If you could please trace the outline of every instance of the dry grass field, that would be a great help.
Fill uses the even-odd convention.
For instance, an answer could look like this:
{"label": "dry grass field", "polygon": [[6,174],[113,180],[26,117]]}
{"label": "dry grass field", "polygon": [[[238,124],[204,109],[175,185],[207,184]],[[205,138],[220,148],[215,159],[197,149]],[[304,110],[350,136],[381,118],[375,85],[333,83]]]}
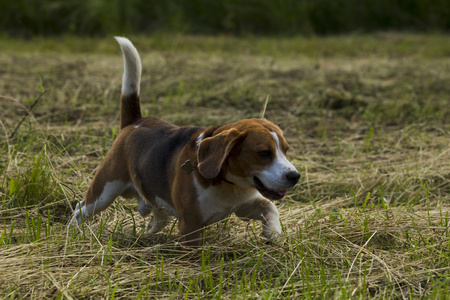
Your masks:
{"label": "dry grass field", "polygon": [[111,145],[119,129],[119,97],[123,64],[120,50],[114,39],[82,39],[70,37],[24,41],[2,38],[0,44],[0,298],[17,299],[317,299],[408,299],[413,298],[448,299],[450,282],[450,38],[446,36],[384,33],[371,36],[350,36],[319,38],[250,38],[174,36],[130,37],[140,52],[143,63],[141,99],[144,114],[163,118],[180,125],[215,125],[249,117],[259,117],[268,98],[265,116],[282,128],[292,147],[288,154],[302,175],[300,182],[283,200],[277,202],[283,227],[282,244],[266,244],[259,236],[261,224],[241,221],[232,215],[226,222],[206,227],[204,248],[183,250],[177,243],[179,237],[176,223],[154,236],[143,236],[145,221],[137,214],[135,202],[120,199],[109,209],[85,224],[79,234],[68,232],[67,225],[74,202],[82,199],[99,163]]}

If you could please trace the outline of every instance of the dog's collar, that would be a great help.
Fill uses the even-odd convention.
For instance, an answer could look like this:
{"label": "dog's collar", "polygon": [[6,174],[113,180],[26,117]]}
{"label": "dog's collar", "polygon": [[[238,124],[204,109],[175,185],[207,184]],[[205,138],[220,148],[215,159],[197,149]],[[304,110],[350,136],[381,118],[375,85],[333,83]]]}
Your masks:
{"label": "dog's collar", "polygon": [[235,185],[234,183],[226,179],[225,178],[222,174],[219,174],[218,176],[211,180],[212,185],[217,185],[221,183],[222,182],[228,183],[229,184]]}
{"label": "dog's collar", "polygon": [[[192,163],[190,159],[188,159],[181,165],[181,169],[184,170],[189,176],[193,171],[198,172],[198,160],[196,160]],[[212,179],[211,180],[211,184],[214,185],[221,184],[219,183],[224,182],[230,184],[235,184],[233,182],[229,181],[221,174],[218,175],[218,176]]]}

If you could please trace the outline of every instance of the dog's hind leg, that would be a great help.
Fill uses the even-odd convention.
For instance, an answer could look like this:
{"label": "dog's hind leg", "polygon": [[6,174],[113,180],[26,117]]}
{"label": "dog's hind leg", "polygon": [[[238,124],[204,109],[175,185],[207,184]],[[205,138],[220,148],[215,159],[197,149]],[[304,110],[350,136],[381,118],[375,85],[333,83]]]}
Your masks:
{"label": "dog's hind leg", "polygon": [[127,187],[127,183],[118,180],[107,182],[103,185],[103,188],[101,192],[95,191],[96,190],[93,186],[95,182],[95,179],[89,189],[84,201],[77,204],[73,214],[71,224],[74,225],[78,225],[80,224],[94,215],[104,210],[120,195]]}
{"label": "dog's hind leg", "polygon": [[154,208],[152,212],[152,220],[148,223],[146,231],[146,234],[151,234],[158,233],[161,229],[165,227],[170,220],[171,216],[167,214],[165,210],[162,208]]}
{"label": "dog's hind leg", "polygon": [[138,211],[143,218],[147,217],[152,211],[154,207],[154,206],[145,200],[139,195],[137,198],[138,202]]}
{"label": "dog's hind leg", "polygon": [[[125,192],[130,190],[131,184],[128,174],[123,171],[126,170],[126,161],[122,159],[116,159],[116,157],[124,157],[123,151],[120,146],[115,145],[109,150],[98,169],[82,202],[78,203],[73,213],[71,224],[77,226],[94,215],[104,210],[120,195]],[[119,135],[116,139],[115,144],[119,144],[123,143],[122,139]]]}
{"label": "dog's hind leg", "polygon": [[113,159],[115,152],[112,148],[105,157],[102,163],[98,168],[96,174],[93,179],[83,201],[77,204],[72,216],[71,225],[77,226],[94,215],[104,210],[120,195],[129,189],[130,185],[129,178],[128,181],[125,175],[123,179],[118,178],[116,174],[120,174],[120,171],[124,169],[124,164],[122,160],[117,161]]}

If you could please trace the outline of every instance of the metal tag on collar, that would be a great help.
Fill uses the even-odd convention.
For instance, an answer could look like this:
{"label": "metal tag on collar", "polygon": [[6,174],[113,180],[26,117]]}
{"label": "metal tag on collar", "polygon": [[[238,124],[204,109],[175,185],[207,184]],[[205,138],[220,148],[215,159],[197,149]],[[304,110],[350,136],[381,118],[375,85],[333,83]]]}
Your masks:
{"label": "metal tag on collar", "polygon": [[193,171],[197,171],[198,169],[197,170],[198,161],[196,160],[195,159],[194,163],[191,163],[190,159],[188,159],[181,165],[181,169],[183,169],[189,176]]}

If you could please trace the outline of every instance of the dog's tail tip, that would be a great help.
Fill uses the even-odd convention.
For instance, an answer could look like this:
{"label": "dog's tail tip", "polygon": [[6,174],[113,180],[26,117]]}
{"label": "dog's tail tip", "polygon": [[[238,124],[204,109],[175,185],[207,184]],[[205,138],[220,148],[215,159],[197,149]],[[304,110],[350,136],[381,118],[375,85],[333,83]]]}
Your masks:
{"label": "dog's tail tip", "polygon": [[114,40],[115,38],[116,40],[121,46],[121,47],[124,46],[128,46],[126,45],[133,47],[134,47],[130,40],[128,38],[119,36],[114,36]]}
{"label": "dog's tail tip", "polygon": [[129,41],[127,38],[119,36],[114,36],[114,38],[118,41],[122,41],[126,40]]}
{"label": "dog's tail tip", "polygon": [[135,94],[139,95],[140,91],[140,86],[142,67],[140,57],[138,52],[130,40],[124,37],[115,36],[114,37],[119,44],[121,48],[123,53],[124,65],[124,70],[122,84],[122,89],[121,91],[123,95],[130,95]]}

